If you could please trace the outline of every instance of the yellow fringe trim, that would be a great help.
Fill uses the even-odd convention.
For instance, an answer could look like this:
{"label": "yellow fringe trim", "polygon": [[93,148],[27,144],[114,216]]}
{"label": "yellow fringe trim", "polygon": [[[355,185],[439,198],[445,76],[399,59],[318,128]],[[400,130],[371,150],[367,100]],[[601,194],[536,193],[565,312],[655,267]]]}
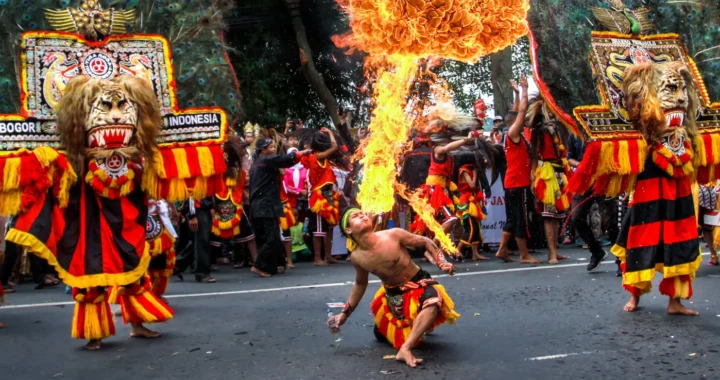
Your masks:
{"label": "yellow fringe trim", "polygon": [[[81,302],[76,302],[74,312],[71,333],[71,337],[75,339],[84,339],[89,340],[104,339],[113,335],[111,331],[112,316],[107,315],[108,309],[103,305],[98,313],[95,303],[81,304]],[[82,332],[77,329],[79,315],[84,307],[84,324]]]}
{"label": "yellow fringe trim", "polygon": [[178,178],[185,179],[191,177],[190,169],[187,163],[188,161],[186,151],[182,147],[177,149],[172,149],[172,153],[175,158],[176,165],[178,174]]}
{"label": "yellow fringe trim", "polygon": [[[661,272],[664,278],[671,278],[683,275],[689,275],[693,281],[697,271],[702,263],[702,251],[700,253],[694,262],[687,263],[671,266],[665,266],[661,263],[656,264],[655,268],[645,269],[640,271],[626,272],[623,276],[623,284],[630,285],[643,289],[643,283],[652,281],[656,272]],[[623,247],[617,244],[610,250],[621,262],[626,263],[627,250]]]}
{"label": "yellow fringe trim", "polygon": [[17,157],[5,159],[5,163],[3,175],[3,190],[13,190],[18,189],[20,180],[21,166],[21,158]]}
{"label": "yellow fringe trim", "polygon": [[6,234],[6,240],[15,243],[41,258],[46,260],[50,265],[54,267],[60,277],[66,285],[79,288],[86,288],[106,286],[121,286],[136,282],[139,279],[146,273],[151,259],[149,252],[149,246],[146,242],[143,255],[138,266],[131,271],[117,274],[106,274],[106,273],[77,276],[71,274],[61,267],[56,257],[49,248],[34,236],[28,233],[13,228]]}
{"label": "yellow fringe trim", "polygon": [[[135,295],[128,295],[124,296],[130,305],[135,311],[142,321],[144,323],[152,323],[163,322],[172,319],[173,315],[164,304],[161,303],[151,292],[143,291],[142,293]],[[143,299],[152,305],[155,309],[159,311],[162,317],[157,316],[147,310],[137,299]],[[122,309],[124,320],[130,321],[129,313],[127,315],[125,308]]]}
{"label": "yellow fringe trim", "polygon": [[216,174],[215,169],[213,157],[211,152],[209,148],[200,146],[196,148],[200,165],[201,172],[203,177],[209,177]]}

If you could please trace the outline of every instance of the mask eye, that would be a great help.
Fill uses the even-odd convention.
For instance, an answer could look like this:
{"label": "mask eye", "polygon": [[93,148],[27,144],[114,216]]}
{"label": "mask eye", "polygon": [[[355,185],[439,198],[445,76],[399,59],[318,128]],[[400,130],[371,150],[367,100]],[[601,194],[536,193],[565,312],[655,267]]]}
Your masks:
{"label": "mask eye", "polygon": [[112,103],[108,101],[102,101],[101,104],[101,108],[106,111],[109,111],[112,107]]}

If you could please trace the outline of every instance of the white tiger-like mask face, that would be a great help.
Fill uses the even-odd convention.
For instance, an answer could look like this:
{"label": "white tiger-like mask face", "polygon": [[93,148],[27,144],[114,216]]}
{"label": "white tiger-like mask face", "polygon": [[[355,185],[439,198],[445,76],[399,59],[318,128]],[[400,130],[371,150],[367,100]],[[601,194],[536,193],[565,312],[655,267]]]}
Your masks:
{"label": "white tiger-like mask face", "polygon": [[114,83],[108,82],[92,101],[92,105],[85,124],[88,148],[100,148],[115,149],[129,146],[137,128],[138,108],[130,99],[127,93]]}

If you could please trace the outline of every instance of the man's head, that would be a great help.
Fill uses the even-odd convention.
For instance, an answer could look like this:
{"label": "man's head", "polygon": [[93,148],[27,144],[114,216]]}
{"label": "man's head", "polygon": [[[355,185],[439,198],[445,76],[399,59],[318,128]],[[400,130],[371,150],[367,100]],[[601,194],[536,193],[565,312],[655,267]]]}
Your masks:
{"label": "man's head", "polygon": [[260,155],[271,155],[276,153],[276,147],[272,139],[268,138],[264,138],[259,140],[256,144],[256,152]]}
{"label": "man's head", "polygon": [[348,249],[352,251],[354,249],[354,245],[351,248],[351,244],[357,244],[354,239],[358,238],[367,232],[371,232],[373,228],[372,223],[368,216],[359,209],[357,208],[348,208],[343,214],[340,225],[342,235],[348,237]]}
{"label": "man's head", "polygon": [[500,116],[495,116],[494,120],[493,121],[493,127],[498,129],[503,122],[503,118]]}

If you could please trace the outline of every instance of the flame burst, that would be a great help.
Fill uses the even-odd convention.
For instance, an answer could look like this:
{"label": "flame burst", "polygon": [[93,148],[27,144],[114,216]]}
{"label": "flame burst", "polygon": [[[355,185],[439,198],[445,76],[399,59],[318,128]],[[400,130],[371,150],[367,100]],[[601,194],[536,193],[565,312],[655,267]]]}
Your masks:
{"label": "flame burst", "polygon": [[[413,117],[423,113],[408,111],[407,99],[411,86],[415,81],[420,58],[438,57],[469,62],[512,45],[520,37],[527,33],[526,18],[530,0],[336,0],[350,15],[351,32],[342,36],[334,36],[333,40],[338,47],[364,50],[370,54],[365,66],[373,68],[377,80],[374,87],[375,106],[369,128],[371,133],[361,162],[366,168],[357,199],[364,211],[375,214],[390,211],[394,204],[398,162],[413,125]],[[434,232],[445,252],[456,253],[455,246],[434,218],[434,211],[426,201],[414,193],[408,194],[401,185],[397,190],[420,216],[428,228]]]}

